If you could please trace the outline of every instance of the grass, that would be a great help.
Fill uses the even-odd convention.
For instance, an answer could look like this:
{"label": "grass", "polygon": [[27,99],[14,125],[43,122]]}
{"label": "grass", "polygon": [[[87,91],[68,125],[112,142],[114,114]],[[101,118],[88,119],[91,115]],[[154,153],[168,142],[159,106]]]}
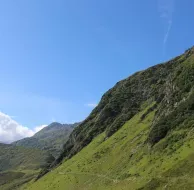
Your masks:
{"label": "grass", "polygon": [[52,158],[49,154],[44,151],[41,151],[36,149],[32,149],[10,145],[0,144],[0,171],[15,170],[36,170],[46,165],[46,161]]}
{"label": "grass", "polygon": [[[142,122],[141,117],[149,108],[149,106],[126,123],[121,129],[108,139],[106,141],[104,132],[97,137],[86,147],[76,155],[70,159],[63,162],[59,167],[52,171],[35,183],[32,182],[23,187],[23,189],[34,190],[40,190],[44,189],[49,190],[62,190],[66,189],[71,190],[80,190],[84,189],[93,190],[109,190],[114,189],[114,190],[155,189],[162,189],[167,185],[169,188],[174,185],[182,187],[184,185],[192,190],[194,181],[189,178],[185,180],[185,175],[190,167],[194,169],[194,165],[191,161],[194,156],[192,153],[194,147],[193,132],[183,138],[181,142],[175,138],[175,140],[171,142],[172,146],[164,145],[169,141],[169,137],[167,137],[162,140],[155,146],[151,149],[145,142],[146,141],[151,124],[154,117],[155,111],[150,112]],[[177,131],[173,133],[181,137],[184,131]],[[185,160],[189,160],[187,170],[184,166],[184,163],[188,163]],[[177,173],[178,170],[181,176],[171,175]],[[179,179],[181,183],[176,184]],[[189,185],[185,185],[187,181]],[[192,172],[190,173],[194,176]]]}
{"label": "grass", "polygon": [[50,156],[50,155],[43,151],[21,147],[19,147],[11,145],[4,144],[0,144],[0,189],[3,190],[11,190],[16,188],[35,177],[40,171],[40,169],[46,167],[47,163],[51,157]]}
{"label": "grass", "polygon": [[[194,49],[190,49],[184,54],[176,58],[171,60],[166,64],[161,64],[150,68],[144,71],[136,73],[130,77],[124,80],[119,82],[103,96],[98,106],[92,112],[89,117],[76,128],[71,134],[69,139],[64,146],[64,150],[52,166],[61,164],[58,168],[54,169],[35,183],[32,181],[23,187],[23,189],[34,190],[40,190],[44,189],[51,190],[55,189],[60,190],[64,189],[77,190],[112,190],[159,189],[194,189],[194,182],[193,178],[194,168],[192,163],[194,143],[194,135],[193,131],[194,121],[194,85]],[[179,171],[180,175],[174,175],[178,173]]]}

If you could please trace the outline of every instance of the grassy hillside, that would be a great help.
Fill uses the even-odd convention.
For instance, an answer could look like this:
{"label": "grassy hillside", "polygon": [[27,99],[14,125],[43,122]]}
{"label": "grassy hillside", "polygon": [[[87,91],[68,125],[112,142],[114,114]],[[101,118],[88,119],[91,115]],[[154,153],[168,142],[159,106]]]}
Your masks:
{"label": "grassy hillside", "polygon": [[172,190],[181,188],[194,189],[194,182],[193,177],[194,165],[192,159],[194,156],[194,140],[193,142],[194,135],[192,131],[182,138],[173,141],[168,145],[169,140],[175,135],[179,136],[182,132],[181,130],[174,132],[164,139],[158,144],[152,148],[145,143],[156,111],[151,112],[141,121],[142,114],[143,115],[149,107],[128,121],[121,129],[108,139],[106,141],[104,132],[97,137],[86,147],[72,158],[66,161],[56,169],[46,175],[35,183],[27,184],[23,189],[34,190],[39,190],[43,189],[52,190],[54,189],[59,190],[67,189],[76,190],[88,189],[95,190],[111,190],[124,190],[145,189],[149,190],[154,189],[164,189],[165,187]]}
{"label": "grassy hillside", "polygon": [[[117,83],[114,87],[104,94],[99,104],[92,112],[87,119],[80,124],[71,134],[69,139],[65,145],[64,150],[60,157],[56,161],[55,166],[65,157],[69,158],[74,155],[91,142],[95,137],[103,132],[105,132],[107,138],[116,132],[125,122],[129,120],[139,112],[142,104],[149,100],[155,101],[157,103],[151,109],[157,107],[157,112],[154,119],[153,128],[149,141],[153,145],[167,134],[169,128],[157,127],[158,125],[163,126],[167,126],[167,124],[163,125],[161,119],[165,117],[175,110],[176,107],[188,97],[194,86],[194,48],[190,48],[183,55],[179,56],[165,64],[160,64],[143,71],[136,73],[128,78]],[[155,132],[154,131],[158,129],[162,129],[156,133],[160,133],[158,137],[154,136]]]}
{"label": "grassy hillside", "polygon": [[21,147],[17,147],[12,145],[2,144],[0,144],[0,189],[12,189],[17,186],[24,183],[25,182],[30,180],[36,176],[40,170],[40,169],[44,168],[50,163],[55,159],[52,156],[47,153],[43,151]]}
{"label": "grassy hillside", "polygon": [[62,124],[55,122],[53,123],[52,123],[37,133],[32,137],[27,138],[11,143],[17,146],[21,146],[25,147],[34,148],[47,151],[55,157],[57,157],[60,153],[62,149],[63,146],[67,140],[69,136],[75,127],[78,126],[79,123],[71,124]]}
{"label": "grassy hillside", "polygon": [[[191,48],[182,55],[172,60],[165,64],[158,65],[137,73],[126,79],[118,83],[103,96],[101,101],[86,120],[73,131],[64,147],[64,151],[51,167],[52,171],[47,174],[34,183],[32,182],[23,187],[25,189],[34,190],[49,189],[63,189],[80,190],[84,189],[93,190],[118,190],[131,190],[137,189],[141,190],[164,189],[194,189],[194,166],[193,162],[194,154],[194,69],[194,48]],[[61,162],[62,164],[55,169],[52,168]]]}
{"label": "grassy hillside", "polygon": [[64,143],[66,142],[69,136],[72,131],[78,124],[78,123],[67,125],[69,124],[61,124],[55,122],[46,127],[37,133],[32,137],[23,139],[16,142],[12,143],[12,145],[0,144],[0,189],[14,189],[25,183],[30,180],[36,178],[41,170],[48,167],[54,160],[53,156],[57,156],[59,155]]}

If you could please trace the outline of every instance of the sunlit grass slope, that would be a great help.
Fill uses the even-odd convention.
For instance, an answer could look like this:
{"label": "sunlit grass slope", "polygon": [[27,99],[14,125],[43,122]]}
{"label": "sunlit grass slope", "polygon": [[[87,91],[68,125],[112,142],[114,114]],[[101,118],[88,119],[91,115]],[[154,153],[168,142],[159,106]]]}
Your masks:
{"label": "sunlit grass slope", "polygon": [[57,168],[52,171],[36,182],[32,182],[25,185],[22,189],[35,190],[89,190],[126,190],[145,189],[149,190],[154,189],[194,189],[194,156],[193,152],[194,148],[194,139],[193,130],[187,131],[186,136],[184,130],[178,129],[168,135],[153,147],[150,147],[146,142],[150,128],[154,118],[155,110],[151,111],[142,121],[142,115],[146,113],[149,108],[153,106],[153,103],[148,106],[144,106],[143,110],[134,116],[134,117],[124,124],[122,128],[109,138],[105,140],[105,134],[103,133],[96,137],[91,143],[70,159],[65,161]]}

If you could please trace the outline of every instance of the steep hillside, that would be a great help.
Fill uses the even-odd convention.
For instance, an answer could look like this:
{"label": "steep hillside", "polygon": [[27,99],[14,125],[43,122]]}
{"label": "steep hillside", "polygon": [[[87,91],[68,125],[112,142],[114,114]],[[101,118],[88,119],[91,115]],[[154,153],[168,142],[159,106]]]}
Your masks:
{"label": "steep hillside", "polygon": [[13,187],[17,186],[20,184],[32,179],[34,177],[35,177],[40,170],[41,169],[47,166],[47,164],[51,163],[54,159],[51,155],[43,151],[21,147],[19,147],[11,145],[4,144],[0,144],[0,189],[13,189]]}
{"label": "steep hillside", "polygon": [[194,153],[194,129],[194,48],[191,48],[182,55],[172,60],[167,63],[158,65],[137,73],[126,79],[118,83],[103,96],[98,106],[92,112],[89,117],[72,132],[69,139],[64,146],[64,151],[51,167],[51,168],[62,162],[60,166],[47,174],[36,182],[26,185],[24,189],[36,190],[43,189],[69,189],[74,190],[89,189],[93,190],[120,189],[132,190],[137,189],[194,189],[194,183],[193,176],[194,166],[192,160]]}
{"label": "steep hillside", "polygon": [[56,163],[60,162],[65,157],[70,157],[78,152],[92,141],[94,137],[103,132],[105,132],[107,138],[113,134],[127,121],[137,114],[141,109],[141,105],[147,101],[156,102],[151,110],[157,108],[157,112],[154,118],[153,128],[149,139],[149,143],[153,144],[155,143],[165,136],[170,128],[160,129],[160,133],[158,137],[154,136],[155,130],[159,129],[156,124],[163,126],[161,119],[167,116],[179,106],[181,102],[182,102],[188,98],[193,88],[194,80],[194,65],[193,61],[194,57],[194,48],[190,48],[183,55],[179,56],[165,64],[157,65],[146,70],[139,72],[124,80],[117,83],[114,87],[104,94],[99,104],[92,112],[87,119],[83,122],[73,131],[64,147],[63,153],[59,158]]}
{"label": "steep hillside", "polygon": [[79,123],[71,124],[62,124],[55,122],[53,123],[52,123],[37,133],[32,137],[23,139],[12,143],[13,144],[17,146],[21,146],[25,147],[36,148],[42,150],[48,151],[50,153],[55,157],[57,157],[60,153],[62,149],[63,146],[67,140],[70,134],[76,126],[78,126]]}

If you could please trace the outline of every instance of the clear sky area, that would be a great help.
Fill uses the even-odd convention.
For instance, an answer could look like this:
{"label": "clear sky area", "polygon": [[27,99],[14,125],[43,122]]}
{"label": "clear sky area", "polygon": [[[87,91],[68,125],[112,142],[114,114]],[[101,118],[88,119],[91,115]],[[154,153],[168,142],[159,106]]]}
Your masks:
{"label": "clear sky area", "polygon": [[23,130],[21,134],[11,137],[6,141],[11,141],[20,138],[31,135],[43,126],[55,121],[66,123],[71,123],[84,120],[98,103],[102,95],[118,81],[127,77],[135,72],[168,60],[182,53],[187,49],[194,45],[194,0],[87,0],[1,0],[0,5],[0,115],[0,141],[5,141],[2,136],[8,135],[16,129]]}

